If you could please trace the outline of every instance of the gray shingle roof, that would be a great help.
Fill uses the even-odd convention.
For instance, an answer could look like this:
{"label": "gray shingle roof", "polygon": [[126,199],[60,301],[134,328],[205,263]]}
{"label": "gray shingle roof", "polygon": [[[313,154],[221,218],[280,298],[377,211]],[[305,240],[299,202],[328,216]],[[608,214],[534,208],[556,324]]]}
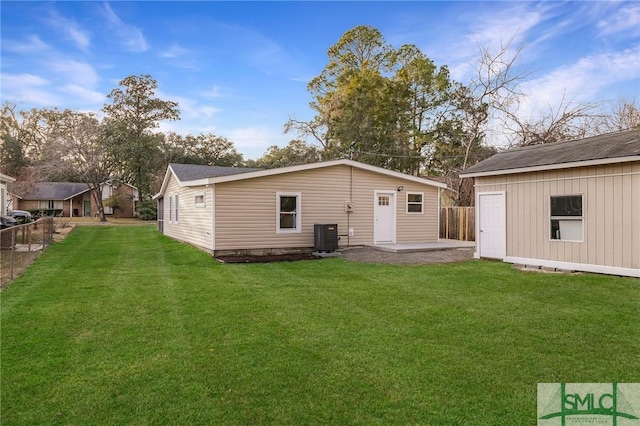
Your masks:
{"label": "gray shingle roof", "polygon": [[520,148],[501,152],[467,169],[459,175],[464,175],[533,167],[556,165],[561,168],[563,164],[594,160],[608,159],[637,156],[640,161],[640,129],[605,134],[588,138]]}
{"label": "gray shingle roof", "polygon": [[64,182],[38,182],[27,188],[23,191],[17,190],[17,195],[26,200],[65,200],[90,189],[86,183]]}
{"label": "gray shingle roof", "polygon": [[230,167],[210,166],[203,165],[183,164],[171,163],[170,166],[177,177],[181,182],[215,177],[232,175],[242,173],[244,173],[261,170],[262,169],[256,168]]}

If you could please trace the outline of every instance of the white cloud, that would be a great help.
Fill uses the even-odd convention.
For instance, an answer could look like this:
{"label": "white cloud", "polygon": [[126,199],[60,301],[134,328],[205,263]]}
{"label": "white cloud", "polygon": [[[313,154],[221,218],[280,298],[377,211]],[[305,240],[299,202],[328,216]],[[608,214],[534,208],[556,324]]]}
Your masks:
{"label": "white cloud", "polygon": [[144,52],[148,50],[149,46],[141,30],[134,26],[124,23],[116,13],[111,8],[106,2],[103,9],[104,15],[108,23],[113,30],[115,34],[129,51],[136,52]]}
{"label": "white cloud", "polygon": [[166,58],[176,58],[184,55],[189,52],[188,51],[188,50],[183,48],[177,44],[173,44],[166,50],[161,53],[161,57]]}
{"label": "white cloud", "polygon": [[2,41],[3,49],[16,53],[39,53],[48,50],[49,46],[45,43],[36,35],[30,35],[26,36],[27,40],[23,42],[19,41],[5,40]]}
{"label": "white cloud", "polygon": [[50,10],[50,18],[47,22],[49,26],[63,32],[68,38],[72,40],[78,49],[85,51],[87,51],[90,43],[90,33],[84,29],[75,21],[67,18],[61,15],[55,10]]}
{"label": "white cloud", "polygon": [[198,93],[203,97],[209,99],[214,99],[222,97],[223,95],[219,86],[215,85],[213,87],[207,90]]}
{"label": "white cloud", "polygon": [[99,77],[93,66],[87,63],[68,59],[57,59],[55,60],[51,60],[49,64],[51,70],[55,71],[68,81],[72,81],[75,85],[87,87],[93,87],[99,82]]}
{"label": "white cloud", "polygon": [[31,74],[10,74],[2,73],[1,77],[2,85],[2,99],[20,103],[23,102],[36,105],[47,106],[54,106],[59,105],[60,101],[50,89],[51,85],[50,81],[39,76]]}
{"label": "white cloud", "polygon": [[611,16],[606,19],[602,19],[598,22],[597,27],[601,35],[621,34],[627,37],[635,37],[640,35],[640,4],[634,3],[616,9],[612,16]]}
{"label": "white cloud", "polygon": [[90,90],[84,87],[73,84],[70,84],[63,87],[62,91],[69,95],[72,95],[76,101],[84,101],[90,104],[100,105],[106,100],[106,96],[102,93],[94,90]]}

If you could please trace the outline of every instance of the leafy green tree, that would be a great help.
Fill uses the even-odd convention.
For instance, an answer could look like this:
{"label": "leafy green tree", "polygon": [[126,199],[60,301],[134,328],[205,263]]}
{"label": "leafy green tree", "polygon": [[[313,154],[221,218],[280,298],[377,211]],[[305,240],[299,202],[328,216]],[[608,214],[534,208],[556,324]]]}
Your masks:
{"label": "leafy green tree", "polygon": [[317,115],[313,120],[304,123],[291,118],[285,126],[285,131],[294,131],[304,138],[310,136],[322,146],[323,159],[346,157],[371,164],[417,175],[423,172],[422,167],[424,152],[433,141],[432,134],[438,122],[445,119],[452,88],[447,67],[438,67],[413,45],[402,46],[397,50],[388,45],[378,30],[368,26],[358,26],[346,32],[337,43],[328,50],[328,63],[321,73],[309,83],[308,89],[313,97],[311,104]]}
{"label": "leafy green tree", "polygon": [[180,115],[177,103],[155,97],[157,82],[150,75],[128,76],[119,83],[119,87],[112,90],[108,96],[112,103],[103,106],[108,127],[108,134],[111,141],[112,155],[121,162],[123,175],[137,187],[142,197],[150,195],[152,178],[155,172],[154,165],[160,155],[157,136],[153,132],[159,125],[159,121],[179,119]]}
{"label": "leafy green tree", "polygon": [[175,162],[189,164],[194,164],[238,167],[244,164],[243,156],[236,149],[234,143],[225,138],[208,133],[195,136],[191,135],[184,136],[172,133],[165,136],[165,141],[162,148],[166,158],[171,162]]}
{"label": "leafy green tree", "polygon": [[266,168],[266,169],[313,163],[321,161],[321,153],[319,149],[300,140],[291,140],[287,146],[281,148],[276,145],[270,146],[262,157],[255,161],[249,161],[244,164],[250,167]]}

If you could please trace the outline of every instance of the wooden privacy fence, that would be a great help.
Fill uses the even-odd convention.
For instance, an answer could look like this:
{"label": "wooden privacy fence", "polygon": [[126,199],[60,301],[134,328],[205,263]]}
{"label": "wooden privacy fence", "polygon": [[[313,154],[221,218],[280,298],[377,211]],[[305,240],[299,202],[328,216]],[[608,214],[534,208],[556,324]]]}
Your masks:
{"label": "wooden privacy fence", "polygon": [[26,268],[36,256],[53,242],[54,225],[54,221],[53,217],[46,217],[33,222],[7,228],[0,230],[0,286],[4,286],[10,282]]}
{"label": "wooden privacy fence", "polygon": [[449,239],[465,241],[475,241],[475,207],[442,207],[440,214],[440,238],[445,239]]}

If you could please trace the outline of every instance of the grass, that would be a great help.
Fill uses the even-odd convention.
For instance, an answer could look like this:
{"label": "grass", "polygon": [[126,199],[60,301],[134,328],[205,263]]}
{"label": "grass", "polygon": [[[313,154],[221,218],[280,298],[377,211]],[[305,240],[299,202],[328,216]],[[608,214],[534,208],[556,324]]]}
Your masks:
{"label": "grass", "polygon": [[557,275],[520,272],[503,263],[476,261],[437,266],[395,266],[352,263],[341,259],[265,264],[222,265],[198,250],[165,238],[149,227],[82,227],[46,251],[26,272],[1,294],[1,421],[3,425],[28,424],[293,424],[385,425],[396,424],[491,424],[528,425],[536,422],[536,384],[540,382],[637,382],[640,377],[640,280],[596,275]]}

